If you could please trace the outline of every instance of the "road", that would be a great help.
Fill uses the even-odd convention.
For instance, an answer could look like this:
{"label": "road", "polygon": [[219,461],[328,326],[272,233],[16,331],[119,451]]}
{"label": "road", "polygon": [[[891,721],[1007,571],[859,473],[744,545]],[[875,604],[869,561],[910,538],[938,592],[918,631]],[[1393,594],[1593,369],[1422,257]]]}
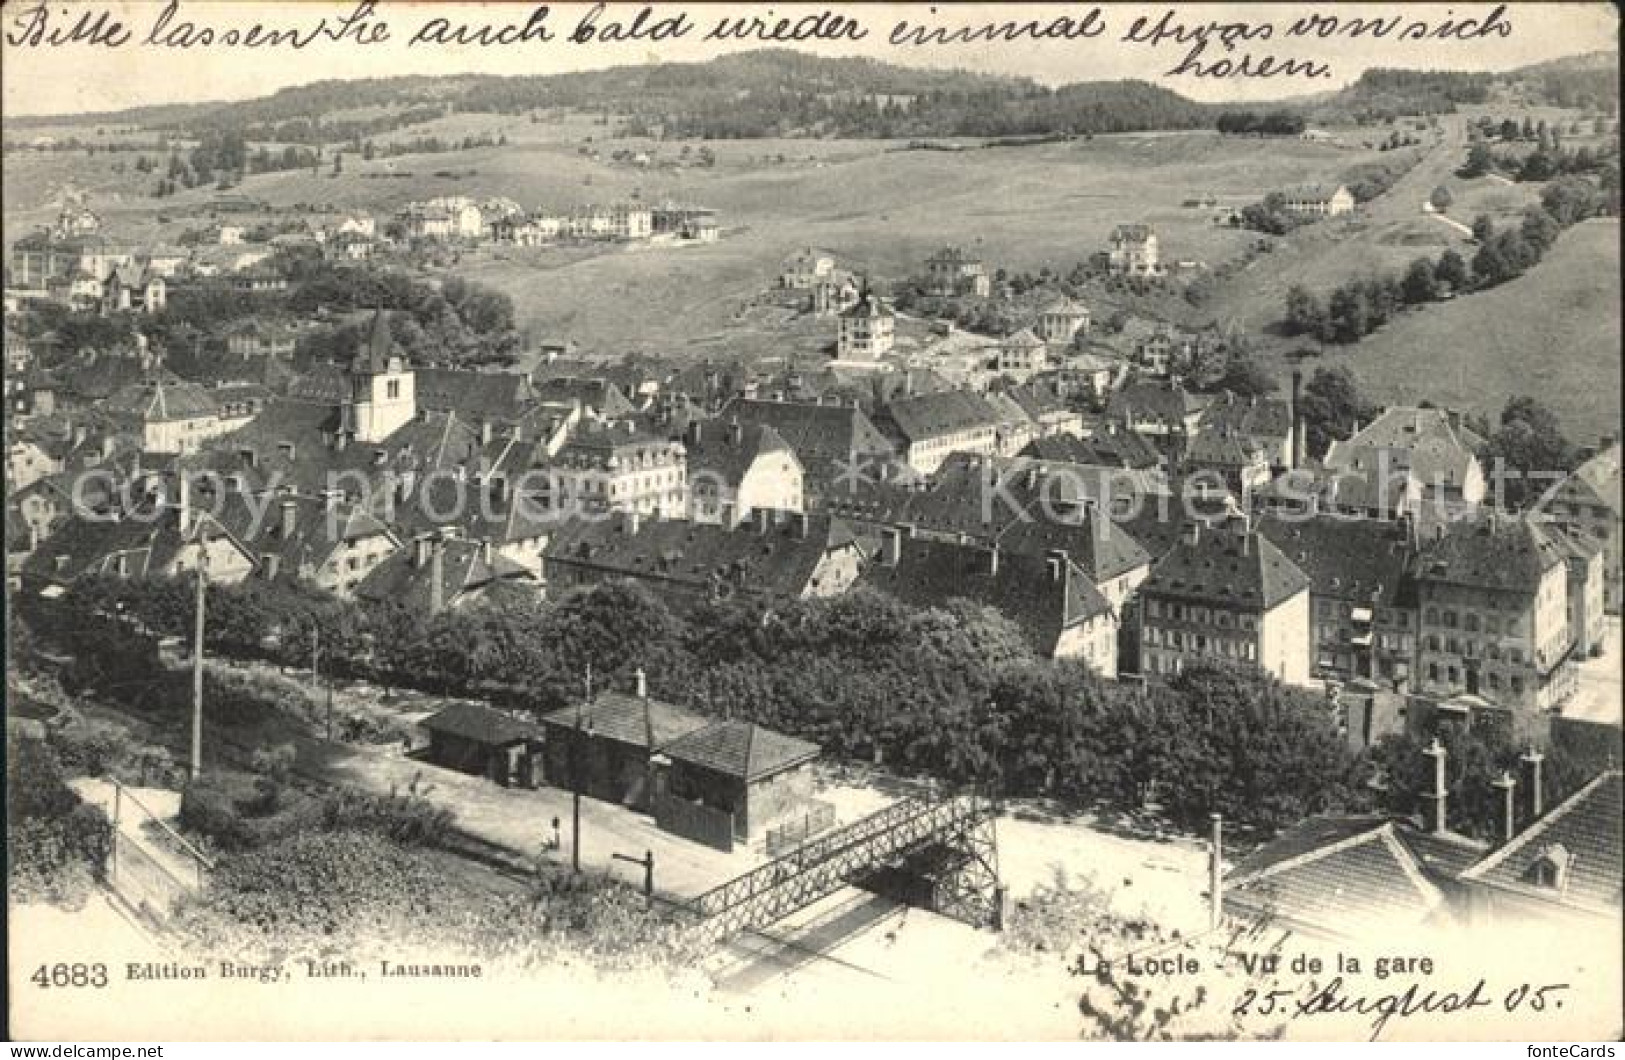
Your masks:
{"label": "road", "polygon": [[1622,647],[1621,620],[1620,616],[1608,616],[1602,655],[1577,664],[1577,686],[1575,694],[1560,710],[1563,717],[1621,726],[1625,721],[1625,686],[1621,674]]}

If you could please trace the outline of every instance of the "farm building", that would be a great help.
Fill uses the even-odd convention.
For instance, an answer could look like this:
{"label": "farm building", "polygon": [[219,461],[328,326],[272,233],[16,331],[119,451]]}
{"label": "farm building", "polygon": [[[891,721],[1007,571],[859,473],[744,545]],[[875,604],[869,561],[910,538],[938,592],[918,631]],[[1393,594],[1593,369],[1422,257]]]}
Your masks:
{"label": "farm building", "polygon": [[419,723],[429,736],[428,760],[444,767],[488,778],[504,786],[537,787],[541,781],[540,769],[543,732],[540,726],[479,703],[465,702],[452,704]]}

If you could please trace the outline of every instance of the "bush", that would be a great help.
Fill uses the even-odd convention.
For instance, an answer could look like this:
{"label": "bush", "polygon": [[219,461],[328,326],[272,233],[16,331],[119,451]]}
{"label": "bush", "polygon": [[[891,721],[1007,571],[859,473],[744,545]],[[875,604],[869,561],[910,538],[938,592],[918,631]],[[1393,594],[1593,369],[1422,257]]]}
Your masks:
{"label": "bush", "polygon": [[187,830],[208,838],[221,848],[227,850],[245,849],[253,845],[256,837],[244,821],[238,808],[236,796],[217,781],[204,777],[193,781],[186,787],[182,795],[179,814],[180,824]]}
{"label": "bush", "polygon": [[67,786],[60,762],[50,746],[37,739],[24,738],[11,741],[7,749],[7,846],[9,857],[9,897],[18,902],[43,901],[75,908],[82,905],[92,881],[102,873],[112,842],[111,824],[100,810],[86,804]]}
{"label": "bush", "polygon": [[344,790],[329,795],[320,805],[316,819],[324,830],[362,829],[382,833],[396,842],[407,845],[433,845],[442,842],[454,823],[455,815],[451,809],[431,803],[415,779],[406,792],[380,795]]}

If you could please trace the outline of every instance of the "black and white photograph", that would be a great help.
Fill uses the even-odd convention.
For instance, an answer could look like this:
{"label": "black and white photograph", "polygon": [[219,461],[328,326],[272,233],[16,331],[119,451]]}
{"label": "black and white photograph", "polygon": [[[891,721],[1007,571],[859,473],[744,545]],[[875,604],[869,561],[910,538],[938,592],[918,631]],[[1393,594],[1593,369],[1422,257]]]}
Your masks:
{"label": "black and white photograph", "polygon": [[1608,3],[830,4],[143,0],[7,0],[0,11],[4,277],[7,1038],[27,1042],[1516,1042],[1617,1042],[1625,1035],[1619,10]]}

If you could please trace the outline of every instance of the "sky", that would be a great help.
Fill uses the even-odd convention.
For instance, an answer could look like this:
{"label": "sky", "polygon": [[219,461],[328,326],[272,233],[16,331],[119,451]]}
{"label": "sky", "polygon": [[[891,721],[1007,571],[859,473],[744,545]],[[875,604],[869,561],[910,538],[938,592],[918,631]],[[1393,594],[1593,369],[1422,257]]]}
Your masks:
{"label": "sky", "polygon": [[[1370,66],[1496,70],[1569,55],[1618,48],[1618,15],[1611,4],[1520,3],[1507,5],[1501,19],[1511,31],[1473,41],[1283,38],[1287,25],[1312,11],[1344,18],[1402,18],[1404,23],[1486,18],[1495,4],[1269,4],[1101,5],[1105,32],[1094,39],[944,44],[922,49],[893,45],[886,38],[898,21],[957,27],[992,22],[1081,18],[1092,9],[1087,4],[866,4],[828,5],[833,12],[859,18],[870,34],[863,40],[794,45],[824,55],[859,55],[909,64],[1028,76],[1047,84],[1141,77],[1206,102],[1274,99],[1341,88]],[[683,39],[577,45],[563,39],[591,5],[553,4],[546,20],[556,39],[501,47],[406,44],[411,33],[432,17],[477,24],[525,23],[537,4],[421,4],[381,0],[371,21],[387,23],[392,39],[363,46],[322,40],[301,51],[223,47],[182,49],[139,45],[163,10],[162,2],[45,4],[47,28],[70,29],[83,12],[105,11],[134,30],[132,42],[118,49],[80,42],[53,47],[15,43],[37,0],[5,0],[0,70],[0,107],[9,116],[107,111],[148,104],[256,98],[287,86],[328,79],[471,73],[533,75],[626,64],[697,61],[768,43],[706,42],[699,38],[720,18],[745,13],[795,18],[825,10],[825,5],[676,3],[654,4],[656,20],[684,13],[697,28]],[[1273,39],[1238,42],[1230,53],[1214,38],[1200,62],[1252,52],[1326,63],[1331,78],[1216,79],[1165,75],[1185,58],[1190,44],[1126,45],[1119,40],[1138,17],[1157,21],[1166,11],[1185,28],[1236,22],[1272,26]],[[337,20],[353,10],[356,3],[319,0],[273,3],[178,0],[180,8],[168,25],[243,30],[254,25],[309,28],[324,17]],[[631,20],[642,4],[611,4],[598,21]]]}

